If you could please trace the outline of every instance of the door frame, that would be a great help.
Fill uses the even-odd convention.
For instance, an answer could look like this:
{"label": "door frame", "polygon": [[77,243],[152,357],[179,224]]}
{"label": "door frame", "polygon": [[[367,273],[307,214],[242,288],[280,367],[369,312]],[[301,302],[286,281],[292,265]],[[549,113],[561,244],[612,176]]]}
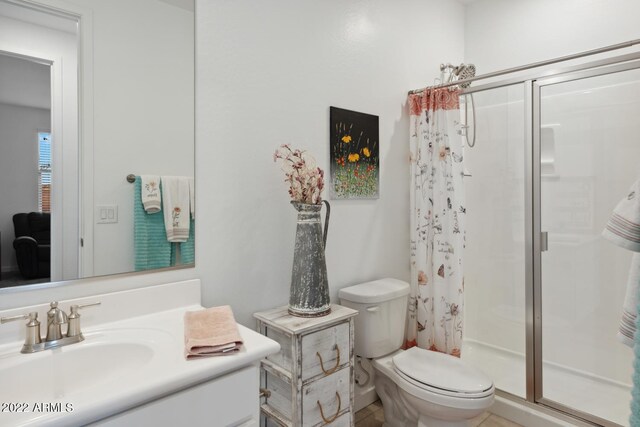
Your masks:
{"label": "door frame", "polygon": [[531,208],[530,248],[532,256],[527,259],[531,264],[532,294],[527,293],[531,302],[527,301],[527,312],[532,311],[533,316],[531,320],[533,341],[532,353],[527,353],[527,361],[533,365],[533,375],[531,388],[529,375],[527,375],[527,390],[533,390],[533,397],[527,393],[527,399],[534,402],[606,427],[618,427],[619,424],[612,422],[544,397],[543,392],[543,371],[542,290],[542,263],[543,235],[541,219],[542,208],[541,140],[542,89],[547,86],[611,74],[640,69],[640,59],[601,67],[593,67],[577,71],[573,71],[530,81],[532,106],[531,117],[531,162],[529,168],[531,172]]}

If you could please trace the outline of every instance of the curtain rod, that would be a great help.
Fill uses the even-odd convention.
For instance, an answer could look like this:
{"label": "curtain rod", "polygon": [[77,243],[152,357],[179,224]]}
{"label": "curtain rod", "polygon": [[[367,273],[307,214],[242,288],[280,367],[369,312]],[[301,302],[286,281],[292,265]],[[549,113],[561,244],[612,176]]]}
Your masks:
{"label": "curtain rod", "polygon": [[501,70],[484,74],[466,79],[458,80],[454,82],[444,83],[437,85],[429,86],[422,88],[408,91],[408,95],[420,93],[428,89],[443,88],[471,82],[526,70],[552,64],[610,51],[629,47],[640,44],[640,39],[635,39],[629,41],[604,47],[577,53],[556,58],[532,63],[525,65]]}

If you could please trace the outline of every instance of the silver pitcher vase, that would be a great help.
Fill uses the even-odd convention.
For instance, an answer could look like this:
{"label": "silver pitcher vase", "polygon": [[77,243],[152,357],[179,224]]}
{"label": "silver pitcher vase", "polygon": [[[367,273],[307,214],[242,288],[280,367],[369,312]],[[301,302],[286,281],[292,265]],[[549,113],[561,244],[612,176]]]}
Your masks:
{"label": "silver pitcher vase", "polygon": [[327,208],[325,220],[324,233],[322,229],[320,213],[322,204],[309,204],[291,201],[291,203],[298,212],[290,295],[288,312],[294,316],[307,317],[317,317],[329,314],[331,310],[325,256],[325,250],[330,212],[330,204],[324,200]]}

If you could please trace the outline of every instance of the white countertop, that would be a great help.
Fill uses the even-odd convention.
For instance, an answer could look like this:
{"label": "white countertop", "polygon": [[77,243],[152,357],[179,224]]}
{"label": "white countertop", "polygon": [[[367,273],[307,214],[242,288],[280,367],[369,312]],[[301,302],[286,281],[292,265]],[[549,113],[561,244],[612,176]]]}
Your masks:
{"label": "white countertop", "polygon": [[[5,377],[0,379],[0,426],[32,425],[45,426],[69,426],[82,425],[110,416],[189,387],[232,372],[243,367],[258,363],[264,357],[279,350],[278,343],[238,324],[244,344],[240,352],[230,355],[186,360],[184,356],[184,342],[183,317],[185,312],[203,309],[196,304],[130,318],[84,327],[85,341],[60,348],[31,354],[19,354],[22,342],[11,342],[0,345],[0,373],[4,369]],[[8,408],[9,403],[19,404],[29,412],[15,413],[16,407]],[[64,360],[74,360],[72,352],[76,352],[78,362],[70,366],[63,364]],[[44,405],[61,403],[59,413],[55,406],[37,413]],[[38,369],[23,370],[26,362]],[[67,404],[72,405],[72,411],[66,412]],[[137,363],[131,364],[129,359],[136,359]],[[22,371],[12,367],[22,365]]]}

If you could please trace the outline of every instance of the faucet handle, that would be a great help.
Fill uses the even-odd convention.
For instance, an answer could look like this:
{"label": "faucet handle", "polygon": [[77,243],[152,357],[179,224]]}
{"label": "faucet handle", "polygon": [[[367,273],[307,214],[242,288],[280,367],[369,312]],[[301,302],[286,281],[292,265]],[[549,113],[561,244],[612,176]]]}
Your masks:
{"label": "faucet handle", "polygon": [[0,324],[8,323],[9,322],[18,320],[29,319],[29,321],[26,326],[25,348],[37,344],[41,343],[40,327],[40,323],[38,319],[38,312],[31,312],[27,314],[23,314],[9,317],[4,317],[0,318]]}
{"label": "faucet handle", "polygon": [[27,313],[19,315],[7,317],[1,317],[0,320],[0,324],[2,324],[17,320],[30,319],[30,323],[34,322],[34,321],[39,323],[38,319],[37,321],[38,313],[36,312],[29,312],[31,313]]}
{"label": "faucet handle", "polygon": [[75,336],[82,335],[80,325],[80,315],[78,312],[79,309],[95,306],[101,305],[101,302],[97,302],[93,303],[79,305],[75,304],[70,306],[70,313],[68,317],[69,323],[67,333],[67,337],[71,337]]}
{"label": "faucet handle", "polygon": [[71,308],[71,313],[74,313],[74,311],[77,315],[77,310],[89,307],[101,305],[101,302],[96,302],[94,303],[83,304],[77,305],[72,305]]}

